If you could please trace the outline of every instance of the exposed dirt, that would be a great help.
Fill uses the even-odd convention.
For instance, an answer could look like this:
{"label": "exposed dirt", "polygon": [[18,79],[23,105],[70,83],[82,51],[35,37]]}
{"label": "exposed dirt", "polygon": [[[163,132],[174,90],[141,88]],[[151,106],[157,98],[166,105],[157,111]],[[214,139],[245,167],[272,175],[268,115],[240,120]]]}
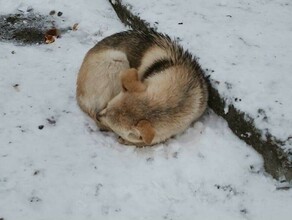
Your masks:
{"label": "exposed dirt", "polygon": [[14,41],[19,43],[28,44],[39,44],[44,43],[44,35],[46,30],[54,26],[54,22],[49,16],[45,16],[35,13],[33,11],[26,13],[21,13],[4,15],[0,16],[0,30],[1,28],[0,37],[0,41]]}
{"label": "exposed dirt", "polygon": [[[45,36],[47,32],[53,29],[56,30],[56,24],[63,19],[59,17],[64,13],[58,11],[57,15],[50,14],[51,12],[48,13],[48,15],[42,15],[35,12],[31,8],[31,10],[14,14],[0,15],[0,41],[12,41],[16,43],[23,44],[42,44],[47,42]],[[59,30],[63,32],[62,33],[70,29],[66,28],[67,29]]]}

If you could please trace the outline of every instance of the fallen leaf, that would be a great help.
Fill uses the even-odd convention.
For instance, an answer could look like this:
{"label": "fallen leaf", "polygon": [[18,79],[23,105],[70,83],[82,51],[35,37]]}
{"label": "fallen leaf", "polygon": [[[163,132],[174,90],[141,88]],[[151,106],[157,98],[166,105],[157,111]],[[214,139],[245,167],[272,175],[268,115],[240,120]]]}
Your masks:
{"label": "fallen leaf", "polygon": [[51,35],[45,35],[45,42],[46,44],[50,44],[54,42],[55,41],[55,37]]}
{"label": "fallen leaf", "polygon": [[75,23],[72,28],[73,31],[77,31],[78,29],[78,23]]}

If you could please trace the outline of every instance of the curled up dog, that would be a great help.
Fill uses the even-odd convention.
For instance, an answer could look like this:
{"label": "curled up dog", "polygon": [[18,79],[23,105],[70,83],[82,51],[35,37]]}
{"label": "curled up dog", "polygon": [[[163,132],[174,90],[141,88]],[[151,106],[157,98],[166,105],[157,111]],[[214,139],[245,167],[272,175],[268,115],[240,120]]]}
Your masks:
{"label": "curled up dog", "polygon": [[203,72],[199,65],[189,52],[185,51],[176,42],[171,40],[168,36],[151,31],[144,32],[134,31],[126,31],[105,38],[89,51],[84,60],[79,73],[77,83],[77,99],[81,109],[90,115],[102,129],[112,130],[121,137],[120,141],[125,144],[132,144],[138,146],[151,145],[162,142],[173,136],[183,132],[190,124],[198,119],[206,109],[208,96],[206,83],[203,77]]}

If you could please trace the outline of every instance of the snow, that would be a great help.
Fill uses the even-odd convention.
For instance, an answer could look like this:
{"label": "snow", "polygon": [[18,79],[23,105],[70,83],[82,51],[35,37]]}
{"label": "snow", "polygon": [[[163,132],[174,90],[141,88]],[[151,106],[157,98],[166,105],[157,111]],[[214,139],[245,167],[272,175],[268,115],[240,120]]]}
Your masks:
{"label": "snow", "polygon": [[[272,1],[268,0],[226,0],[222,1],[212,0],[187,0],[183,1],[175,0],[163,0],[159,1],[151,0],[146,1],[132,0],[122,0],[123,4],[131,4],[131,11],[137,14],[151,24],[158,27],[158,30],[179,38],[184,46],[200,58],[200,63],[204,67],[215,71],[209,74],[213,80],[217,82],[216,86],[220,94],[225,98],[228,103],[232,103],[236,108],[245,113],[255,120],[256,127],[262,130],[264,134],[270,133],[280,140],[287,142],[283,149],[292,151],[292,144],[287,141],[292,136],[292,107],[291,103],[292,91],[291,87],[292,81],[291,73],[292,65],[292,49],[291,45],[292,33],[291,25],[292,19],[291,13],[292,5],[289,1],[283,0]],[[239,99],[242,101],[235,101],[235,98]]]}
{"label": "snow", "polygon": [[113,133],[100,133],[94,123],[78,108],[75,98],[76,75],[86,51],[98,41],[106,36],[124,29],[107,1],[99,0],[76,1],[68,0],[59,1],[45,0],[41,1],[33,0],[24,2],[20,0],[7,1],[0,0],[0,14],[14,13],[19,8],[33,7],[34,11],[47,15],[50,10],[63,11],[64,21],[60,25],[69,26],[79,22],[79,29],[65,34],[52,44],[46,45],[21,46],[9,42],[0,42],[0,211],[0,218],[5,220],[16,219],[42,220],[53,219],[197,219],[291,219],[292,189],[280,190],[281,185],[264,172],[262,159],[252,148],[241,141],[231,132],[225,121],[210,111],[198,122],[183,134],[165,143],[149,148],[138,148],[120,145]]}

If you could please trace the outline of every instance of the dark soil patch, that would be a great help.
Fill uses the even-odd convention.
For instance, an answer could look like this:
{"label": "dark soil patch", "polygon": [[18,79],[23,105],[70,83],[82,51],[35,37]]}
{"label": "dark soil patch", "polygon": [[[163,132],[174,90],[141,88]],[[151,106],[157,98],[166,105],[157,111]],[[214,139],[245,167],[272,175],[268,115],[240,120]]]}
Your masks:
{"label": "dark soil patch", "polygon": [[42,30],[37,29],[33,28],[23,28],[25,29],[17,30],[14,33],[13,39],[17,41],[22,42],[26,44],[39,43],[43,43],[44,34],[43,34]]}
{"label": "dark soil patch", "polygon": [[56,28],[56,24],[57,22],[56,17],[49,15],[43,15],[36,13],[32,10],[28,12],[24,12],[13,14],[4,15],[0,15],[0,41],[13,41],[17,43],[24,44],[41,44],[45,43],[45,35],[47,31],[53,28]]}

